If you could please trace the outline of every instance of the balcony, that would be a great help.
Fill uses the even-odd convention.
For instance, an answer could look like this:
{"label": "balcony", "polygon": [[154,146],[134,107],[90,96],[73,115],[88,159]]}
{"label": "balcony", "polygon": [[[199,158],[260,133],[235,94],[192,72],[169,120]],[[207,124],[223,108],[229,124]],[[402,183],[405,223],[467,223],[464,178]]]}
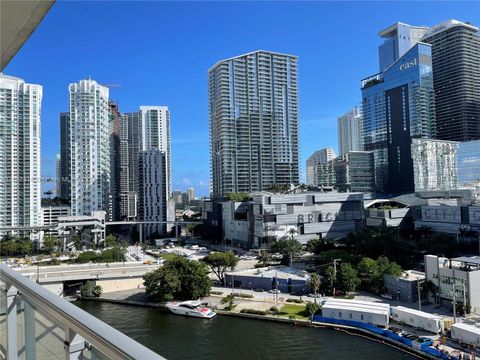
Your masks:
{"label": "balcony", "polygon": [[72,304],[59,297],[4,265],[0,265],[0,343],[0,358],[7,359],[145,359],[154,360],[163,358],[127,336]]}

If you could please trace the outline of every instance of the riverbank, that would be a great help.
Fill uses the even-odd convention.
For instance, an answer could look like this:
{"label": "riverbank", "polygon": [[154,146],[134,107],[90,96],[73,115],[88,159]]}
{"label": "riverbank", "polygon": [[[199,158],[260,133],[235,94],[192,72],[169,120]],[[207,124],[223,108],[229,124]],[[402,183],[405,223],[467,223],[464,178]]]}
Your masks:
{"label": "riverbank", "polygon": [[[318,321],[314,321],[299,319],[294,319],[271,314],[261,315],[242,313],[236,307],[236,311],[214,310],[221,316],[244,318],[254,320],[260,320],[293,325],[296,326],[316,328],[325,328],[340,331],[351,336],[361,337],[396,349],[404,352],[421,359],[439,359],[439,357],[428,354],[420,349],[416,349],[412,347],[386,337],[358,327]],[[144,293],[138,292],[134,294],[130,294],[126,292],[118,294],[111,293],[99,298],[90,298],[85,300],[103,302],[117,304],[157,308],[167,311],[166,307],[162,304],[150,302]],[[275,303],[267,304],[262,302],[256,306],[256,302],[246,299],[238,299],[242,303],[246,303],[240,308],[254,308],[260,305],[261,307],[279,305]],[[212,296],[204,300],[212,304],[212,297],[218,304],[222,296]]]}

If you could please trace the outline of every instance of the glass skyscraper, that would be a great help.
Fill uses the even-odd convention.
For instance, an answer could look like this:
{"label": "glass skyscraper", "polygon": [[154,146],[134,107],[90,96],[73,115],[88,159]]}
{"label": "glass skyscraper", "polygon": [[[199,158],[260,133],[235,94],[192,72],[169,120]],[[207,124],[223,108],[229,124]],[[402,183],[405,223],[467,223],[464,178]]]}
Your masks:
{"label": "glass skyscraper", "polygon": [[211,172],[213,183],[213,196],[221,196],[231,192],[251,192],[265,190],[274,184],[298,184],[299,180],[298,111],[297,57],[268,51],[257,51],[220,61],[209,70],[210,145],[211,155]]}
{"label": "glass skyscraper", "polygon": [[435,138],[435,107],[433,87],[431,46],[427,44],[417,43],[401,57],[382,72],[362,80],[364,149],[374,152],[375,172],[375,181],[378,191],[395,194],[414,191],[414,185],[413,166],[411,154],[411,138]]}
{"label": "glass skyscraper", "polygon": [[472,141],[459,143],[457,156],[458,189],[472,189],[478,194],[480,194],[480,139],[475,141]]}

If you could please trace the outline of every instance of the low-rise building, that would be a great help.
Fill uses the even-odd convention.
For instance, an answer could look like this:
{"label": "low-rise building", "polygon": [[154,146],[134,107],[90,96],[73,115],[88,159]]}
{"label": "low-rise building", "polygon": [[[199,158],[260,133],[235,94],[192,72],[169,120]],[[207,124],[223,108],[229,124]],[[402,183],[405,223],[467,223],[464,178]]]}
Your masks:
{"label": "low-rise building", "polygon": [[394,298],[404,302],[410,302],[410,303],[418,301],[418,285],[419,281],[423,281],[425,278],[425,273],[412,270],[408,270],[403,272],[400,276],[384,275],[384,284],[388,294],[389,294]]}
{"label": "low-rise building", "polygon": [[471,313],[480,314],[480,257],[459,257],[450,259],[433,255],[425,255],[425,279],[432,282],[436,287],[435,293],[431,294],[432,298],[436,304],[450,306],[453,302],[455,296],[455,303],[465,305],[469,308]]}
{"label": "low-rise building", "polygon": [[55,229],[53,227],[58,224],[58,218],[68,216],[70,215],[70,206],[48,206],[41,208],[42,212],[42,225],[53,226],[51,230],[46,230],[44,234],[53,236],[58,235],[58,231]]}
{"label": "low-rise building", "polygon": [[285,266],[277,266],[273,267],[268,267],[235,271],[226,273],[226,286],[236,288],[257,290],[260,289],[267,291],[274,289],[278,289],[282,293],[293,293],[301,295],[309,292],[309,283],[310,275],[305,271],[300,270]]}
{"label": "low-rise building", "polygon": [[389,323],[390,309],[390,305],[384,303],[350,300],[345,300],[332,298],[328,298],[322,305],[322,316],[324,317],[347,321],[352,321],[376,325],[378,326],[387,327]]}
{"label": "low-rise building", "polygon": [[85,246],[83,245],[89,246],[93,244],[98,245],[105,242],[105,231],[106,211],[95,211],[88,215],[68,216],[58,217],[58,225],[57,230],[59,235],[63,241],[63,245],[64,249],[73,247],[74,243],[74,235],[80,235],[80,245]]}

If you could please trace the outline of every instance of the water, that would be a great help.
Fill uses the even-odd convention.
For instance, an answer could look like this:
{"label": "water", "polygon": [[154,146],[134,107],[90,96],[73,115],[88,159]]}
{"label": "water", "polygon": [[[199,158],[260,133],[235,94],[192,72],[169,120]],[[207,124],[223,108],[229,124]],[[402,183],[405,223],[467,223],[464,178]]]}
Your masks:
{"label": "water", "polygon": [[75,303],[86,311],[102,320],[170,360],[181,359],[215,359],[242,360],[259,359],[266,360],[293,359],[297,360],[330,359],[365,359],[411,360],[415,357],[377,342],[329,329],[316,329],[259,320],[243,319],[221,315],[209,320],[191,318],[170,314],[158,309],[97,302],[81,301]]}

